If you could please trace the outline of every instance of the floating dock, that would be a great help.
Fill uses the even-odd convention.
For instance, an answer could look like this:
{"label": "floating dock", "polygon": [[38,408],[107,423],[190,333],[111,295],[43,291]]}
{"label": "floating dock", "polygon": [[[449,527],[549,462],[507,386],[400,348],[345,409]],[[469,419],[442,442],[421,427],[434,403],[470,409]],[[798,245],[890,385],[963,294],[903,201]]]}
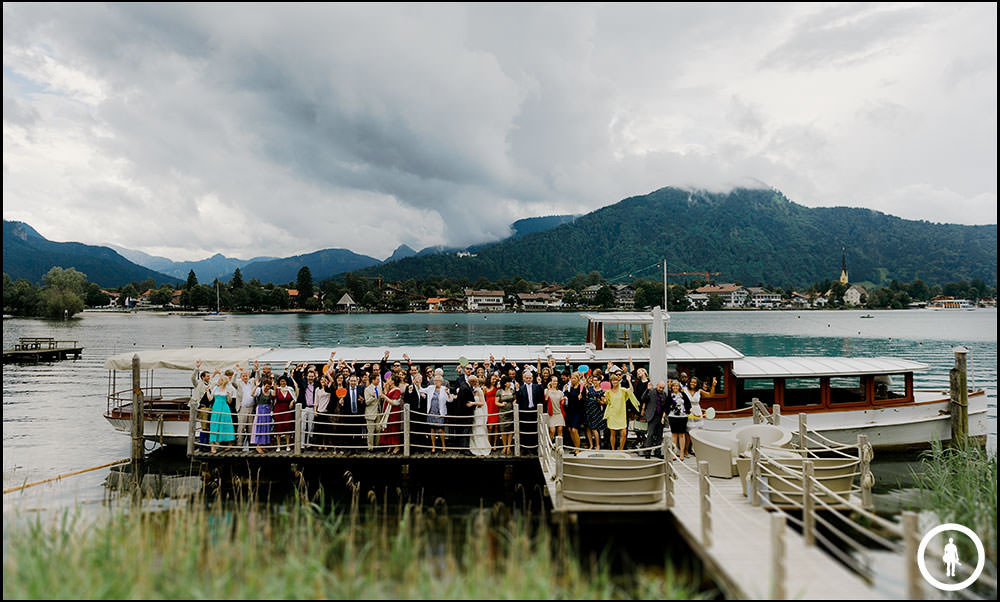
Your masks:
{"label": "floating dock", "polygon": [[13,349],[3,350],[3,363],[34,363],[64,360],[69,358],[77,359],[81,357],[83,349],[76,340],[58,340],[46,337],[21,337]]}

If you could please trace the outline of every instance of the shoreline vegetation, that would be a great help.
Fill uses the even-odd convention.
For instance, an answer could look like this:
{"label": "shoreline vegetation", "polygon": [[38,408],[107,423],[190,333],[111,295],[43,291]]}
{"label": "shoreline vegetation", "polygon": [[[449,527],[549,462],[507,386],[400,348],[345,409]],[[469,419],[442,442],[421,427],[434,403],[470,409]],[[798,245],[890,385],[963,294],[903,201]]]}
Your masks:
{"label": "shoreline vegetation", "polygon": [[84,522],[69,511],[48,522],[37,516],[21,522],[5,517],[3,598],[161,598],[176,599],[339,598],[402,598],[445,599],[490,597],[512,599],[696,599],[707,595],[669,565],[612,569],[609,550],[589,558],[578,558],[564,538],[556,537],[543,519],[498,505],[454,517],[441,499],[431,507],[409,504],[395,507],[372,504],[360,510],[356,498],[352,508],[323,511],[322,504],[299,500],[269,506],[251,502],[192,501],[161,511],[142,501],[99,521]]}
{"label": "shoreline vegetation", "polygon": [[[53,267],[45,276],[41,287],[22,279],[15,281],[4,273],[4,315],[44,317],[66,319],[85,309],[162,311],[195,314],[219,309],[231,313],[251,314],[266,313],[512,313],[642,309],[663,304],[664,283],[640,278],[618,283],[595,272],[579,275],[565,283],[533,282],[520,278],[495,281],[433,278],[393,283],[349,273],[314,284],[308,266],[300,269],[296,282],[280,285],[243,280],[238,268],[228,282],[214,281],[212,285],[199,284],[193,270],[180,290],[165,285],[160,287],[151,279],[108,290],[86,280],[86,275],[72,268]],[[893,281],[889,286],[860,293],[856,286],[827,281],[819,282],[801,290],[746,286],[736,283],[719,285],[702,280],[690,280],[684,284],[669,284],[667,307],[669,312],[732,310],[908,309],[938,297],[966,298],[981,306],[995,307],[996,287],[977,281],[930,286],[919,280],[906,284]]]}
{"label": "shoreline vegetation", "polygon": [[[918,468],[910,470],[920,493],[919,502],[920,509],[933,512],[940,523],[955,523],[964,525],[980,535],[986,552],[986,568],[984,573],[995,581],[997,576],[997,534],[998,468],[997,457],[983,445],[970,444],[964,447],[953,447],[942,445],[941,441],[933,441],[930,449],[921,454]],[[958,540],[961,558],[976,558],[977,552],[964,537]]]}

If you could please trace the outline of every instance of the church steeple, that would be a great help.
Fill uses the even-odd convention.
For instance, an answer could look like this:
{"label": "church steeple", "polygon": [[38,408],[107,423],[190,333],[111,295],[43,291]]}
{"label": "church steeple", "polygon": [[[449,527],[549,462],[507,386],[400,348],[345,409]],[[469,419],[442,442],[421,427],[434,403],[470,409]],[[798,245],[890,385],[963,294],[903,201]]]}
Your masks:
{"label": "church steeple", "polygon": [[846,286],[849,282],[847,269],[846,264],[846,248],[842,246],[842,268],[840,277],[839,281]]}

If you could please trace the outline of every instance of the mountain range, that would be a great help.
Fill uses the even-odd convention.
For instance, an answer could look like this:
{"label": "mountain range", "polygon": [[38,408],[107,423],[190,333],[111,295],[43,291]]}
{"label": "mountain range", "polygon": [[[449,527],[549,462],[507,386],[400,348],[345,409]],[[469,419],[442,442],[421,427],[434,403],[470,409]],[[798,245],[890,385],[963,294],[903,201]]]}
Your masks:
{"label": "mountain range", "polygon": [[[38,283],[51,266],[73,267],[87,274],[90,280],[106,287],[118,286],[152,277],[157,283],[176,284],[185,280],[192,269],[200,282],[209,283],[217,279],[227,281],[238,268],[246,280],[257,279],[263,282],[286,283],[294,281],[300,268],[307,265],[315,280],[322,280],[344,272],[358,270],[383,263],[379,259],[344,249],[328,249],[284,258],[258,257],[244,260],[217,254],[199,261],[176,261],[116,245],[98,246],[48,241],[28,224],[4,220],[4,271],[14,278],[24,278]],[[511,225],[511,239],[571,221],[576,216],[545,216],[518,220]],[[474,250],[484,247],[486,243],[469,247],[430,246],[418,251],[402,243],[385,262],[390,262],[409,257]]]}
{"label": "mountain range", "polygon": [[718,280],[753,285],[761,283],[783,286],[800,286],[839,277],[843,248],[851,281],[883,285],[894,279],[905,282],[921,279],[930,285],[977,279],[993,285],[997,277],[997,225],[969,226],[909,220],[862,208],[809,208],[790,201],[778,191],[767,189],[736,189],[724,194],[667,187],[646,195],[630,197],[557,226],[480,248],[474,256],[459,257],[454,254],[416,256],[368,268],[361,273],[381,276],[391,281],[413,278],[441,277],[496,280],[504,277],[565,282],[577,274],[597,270],[608,279],[630,280],[632,276],[658,277],[657,264],[666,258],[670,271],[721,271]]}
{"label": "mountain range", "polygon": [[179,284],[181,280],[136,264],[130,261],[111,248],[72,242],[55,242],[47,240],[29,225],[23,222],[3,220],[3,271],[15,279],[22,278],[38,283],[51,267],[56,266],[67,268],[72,267],[85,274],[89,281],[104,287],[112,287],[152,278],[158,283]]}
{"label": "mountain range", "polygon": [[505,277],[564,282],[576,275],[596,270],[613,281],[627,281],[637,277],[658,278],[658,264],[665,258],[671,271],[722,272],[716,280],[784,286],[800,286],[839,277],[842,249],[845,254],[851,281],[882,286],[895,279],[906,283],[920,278],[930,285],[977,279],[993,285],[997,278],[997,225],[969,226],[909,220],[862,208],[810,208],[794,203],[773,189],[736,189],[724,194],[667,187],[646,195],[630,197],[582,216],[548,216],[519,220],[511,226],[512,235],[502,241],[457,248],[434,246],[418,251],[401,244],[385,262],[344,249],[328,249],[285,258],[232,259],[218,254],[197,262],[178,262],[127,249],[48,241],[26,223],[4,221],[4,271],[14,277],[38,281],[52,265],[77,268],[101,286],[115,286],[152,277],[159,283],[179,283],[194,269],[201,283],[228,279],[238,266],[246,280],[280,283],[294,282],[299,268],[307,265],[316,281],[350,271],[394,281],[432,277],[498,280]]}

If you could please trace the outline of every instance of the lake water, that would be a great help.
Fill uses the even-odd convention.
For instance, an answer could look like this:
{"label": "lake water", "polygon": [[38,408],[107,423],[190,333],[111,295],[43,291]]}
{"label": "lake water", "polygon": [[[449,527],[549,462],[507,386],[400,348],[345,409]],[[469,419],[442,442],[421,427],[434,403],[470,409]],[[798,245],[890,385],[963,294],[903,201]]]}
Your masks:
{"label": "lake water", "polygon": [[[79,340],[85,349],[81,360],[35,365],[4,365],[3,370],[3,484],[5,488],[128,457],[130,439],[114,431],[102,416],[109,379],[102,363],[111,355],[132,350],[194,346],[347,346],[379,346],[484,344],[583,343],[585,322],[578,314],[401,314],[349,315],[299,314],[233,316],[226,322],[204,321],[198,317],[160,314],[84,313],[80,318],[61,323],[37,319],[5,319],[2,339],[6,349],[22,336],[44,336]],[[970,311],[936,312],[927,310],[870,312],[874,319],[861,319],[861,311],[694,312],[673,314],[669,323],[669,339],[683,341],[721,340],[748,355],[892,356],[925,362],[934,368],[916,376],[917,387],[947,387],[954,346],[965,345],[970,351],[970,385],[985,388],[990,398],[991,446],[996,446],[997,316],[995,309]],[[77,503],[102,504],[109,496],[103,484],[109,470],[104,469],[3,497],[5,513],[16,505],[20,510],[53,509]],[[189,374],[160,374],[156,379],[167,378],[164,384],[188,384]]]}

